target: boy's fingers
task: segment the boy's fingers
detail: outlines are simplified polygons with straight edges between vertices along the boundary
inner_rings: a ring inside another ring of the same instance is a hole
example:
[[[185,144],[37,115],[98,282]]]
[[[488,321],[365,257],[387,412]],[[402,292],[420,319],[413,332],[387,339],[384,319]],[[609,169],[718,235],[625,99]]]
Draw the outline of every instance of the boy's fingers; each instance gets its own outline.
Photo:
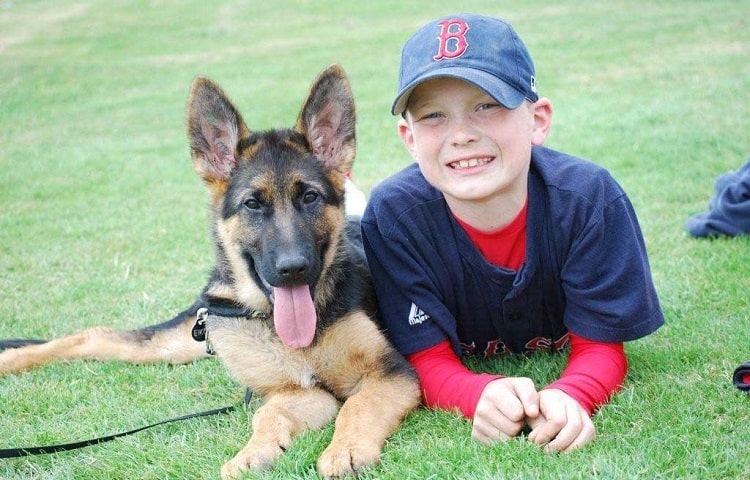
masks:
[[[524,426],[529,411],[538,414],[538,394],[531,379],[522,378],[503,378],[489,383],[483,392],[474,415],[472,437],[477,440],[487,443],[494,441],[504,441],[518,434]]]
[[[549,442],[545,449],[547,451],[555,451],[568,452],[585,444],[594,439],[596,435],[594,425],[588,416],[579,412],[569,412],[568,421],[553,440]]]
[[[483,392],[477,407],[477,414],[483,415],[488,418],[497,415],[502,415],[514,422],[522,422],[528,414],[527,410],[532,409],[535,402],[538,411],[538,394],[531,380],[523,378],[503,378],[489,383]]]
[[[514,422],[504,418],[505,421],[500,421],[495,424],[488,422],[475,422],[472,432],[472,438],[473,438],[484,443],[490,443],[498,441],[507,441],[515,434],[512,434],[513,430],[517,428],[520,429],[520,426],[516,427]]]
[[[472,431],[472,438],[485,443],[489,443],[497,441],[505,441],[519,434],[526,422],[539,416],[540,410],[540,397],[532,380],[524,377],[507,377],[490,382],[485,388],[481,396],[474,415]]]
[[[545,397],[544,403],[541,407],[541,415],[545,421],[537,422],[532,426],[532,430],[527,439],[538,445],[545,445],[556,439],[564,428],[571,422],[576,423],[575,419],[568,418],[575,416],[575,412],[571,411],[570,404],[565,398],[561,398],[555,391],[544,391]],[[571,429],[575,429],[575,425],[570,425]],[[557,444],[564,443],[563,438]]]
[[[574,403],[565,402],[560,408],[550,409],[543,414],[547,416],[543,421],[536,423],[528,437],[529,441],[541,446],[545,444],[545,452],[568,452],[585,444],[594,439],[596,435],[595,427],[587,414]]]
[[[513,392],[520,402],[523,408],[526,417],[536,418],[539,414],[539,394],[532,380],[527,378],[516,378],[512,384]]]
[[[558,426],[546,419],[536,424],[528,436],[528,440],[537,445],[546,445],[555,438],[559,431],[559,426]]]

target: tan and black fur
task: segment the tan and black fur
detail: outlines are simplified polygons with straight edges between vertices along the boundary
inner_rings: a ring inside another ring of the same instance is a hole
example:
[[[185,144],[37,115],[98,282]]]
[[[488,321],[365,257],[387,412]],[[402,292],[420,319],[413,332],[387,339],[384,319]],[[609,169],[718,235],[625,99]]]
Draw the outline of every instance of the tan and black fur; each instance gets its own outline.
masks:
[[[210,194],[216,252],[215,270],[195,303],[170,321],[130,332],[98,327],[47,342],[0,341],[0,374],[14,373],[57,360],[80,359],[119,360],[136,363],[157,362],[186,363],[208,356],[205,344],[190,337],[199,308],[215,305],[230,306],[254,312],[248,317],[209,315],[205,323],[207,341],[236,380],[261,395],[264,401],[254,414],[250,442],[220,470],[223,478],[233,478],[245,470],[267,468],[284,452],[295,436],[305,430],[319,428],[336,418],[333,439],[318,461],[318,471],[324,477],[339,477],[378,460],[385,440],[421,399],[415,374],[374,323],[375,302],[356,221],[344,217],[344,182],[355,156],[355,108],[348,80],[341,67],[331,66],[316,79],[293,128],[251,132],[220,86],[206,78],[197,78],[192,85],[187,108],[188,134],[194,169],[204,181]],[[274,326],[279,318],[281,291],[306,290],[308,285],[316,319],[311,340],[298,340],[295,328]]]

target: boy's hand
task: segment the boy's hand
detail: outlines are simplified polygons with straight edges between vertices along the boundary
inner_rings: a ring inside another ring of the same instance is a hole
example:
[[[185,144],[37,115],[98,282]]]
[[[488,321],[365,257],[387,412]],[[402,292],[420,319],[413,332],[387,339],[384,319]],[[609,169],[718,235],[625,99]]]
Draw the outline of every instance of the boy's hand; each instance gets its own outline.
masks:
[[[538,445],[545,445],[545,451],[552,452],[567,452],[583,445],[594,439],[596,435],[594,424],[586,411],[582,408],[578,402],[559,389],[550,388],[539,392],[540,401],[539,405],[540,413],[536,418],[529,418],[528,422],[532,429],[528,436],[528,440]]]
[[[474,414],[472,434],[472,438],[487,444],[497,440],[505,441],[517,435],[529,419],[538,417],[540,413],[540,396],[536,389],[532,380],[524,377],[507,377],[489,382],[482,392]]]

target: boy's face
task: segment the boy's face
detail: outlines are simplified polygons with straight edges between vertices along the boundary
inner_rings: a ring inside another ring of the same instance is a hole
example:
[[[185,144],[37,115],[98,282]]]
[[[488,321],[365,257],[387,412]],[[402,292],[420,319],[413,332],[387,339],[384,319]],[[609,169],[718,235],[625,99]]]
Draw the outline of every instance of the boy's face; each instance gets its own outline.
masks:
[[[526,102],[514,110],[506,109],[484,91],[465,81],[449,78],[438,78],[423,82],[411,93],[404,121],[399,121],[399,134],[427,180],[444,194],[451,208],[467,202],[481,203],[503,201],[525,202],[528,170],[532,145],[541,145],[549,129],[552,110],[548,100],[542,99],[533,104]]]

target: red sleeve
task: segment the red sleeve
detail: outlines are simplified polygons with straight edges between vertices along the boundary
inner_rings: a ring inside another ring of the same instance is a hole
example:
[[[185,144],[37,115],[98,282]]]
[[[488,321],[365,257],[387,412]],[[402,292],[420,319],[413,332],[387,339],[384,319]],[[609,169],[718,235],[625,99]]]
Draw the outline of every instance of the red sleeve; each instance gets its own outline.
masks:
[[[450,410],[457,409],[467,418],[473,419],[475,409],[484,388],[491,381],[503,377],[498,375],[484,374],[477,374],[466,368],[452,349],[449,341],[446,340],[434,346],[407,356],[408,361],[413,365],[419,378],[423,392],[424,402],[428,407]]]
[[[591,416],[597,407],[607,402],[613,393],[620,389],[627,373],[627,359],[624,352],[623,343],[607,343],[591,341],[570,332],[570,350],[568,363],[560,378],[544,388],[558,388],[576,400]]]

